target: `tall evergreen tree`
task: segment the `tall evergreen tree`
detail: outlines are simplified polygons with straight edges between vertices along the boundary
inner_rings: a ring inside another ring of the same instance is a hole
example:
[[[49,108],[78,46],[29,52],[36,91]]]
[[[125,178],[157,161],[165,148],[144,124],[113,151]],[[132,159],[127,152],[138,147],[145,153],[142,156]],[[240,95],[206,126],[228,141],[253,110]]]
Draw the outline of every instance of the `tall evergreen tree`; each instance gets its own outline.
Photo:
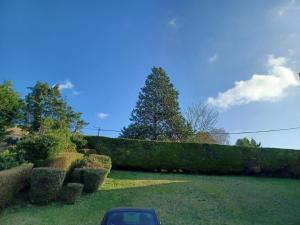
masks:
[[[123,129],[120,137],[129,138],[147,139],[156,140],[165,140],[163,139],[179,140],[185,138],[191,130],[189,126],[188,126],[180,112],[178,101],[178,92],[174,87],[165,71],[161,68],[153,67],[152,72],[147,78],[145,82],[145,86],[141,89],[136,106],[131,115],[131,123],[128,127]]]

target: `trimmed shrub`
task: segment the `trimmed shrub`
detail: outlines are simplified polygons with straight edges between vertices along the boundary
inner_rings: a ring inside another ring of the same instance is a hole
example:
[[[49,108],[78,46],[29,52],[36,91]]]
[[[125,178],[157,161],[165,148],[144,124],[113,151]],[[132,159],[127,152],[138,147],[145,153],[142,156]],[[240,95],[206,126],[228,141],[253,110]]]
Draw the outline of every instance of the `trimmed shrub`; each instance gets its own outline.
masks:
[[[29,184],[33,166],[33,164],[25,164],[6,170],[0,171],[0,209],[5,207],[6,205],[10,203],[17,193],[24,188]]]
[[[74,167],[79,168],[90,168],[99,169],[103,168],[109,171],[111,171],[110,170],[112,166],[110,157],[105,155],[90,154],[82,159],[77,161],[74,165]]]
[[[73,204],[80,198],[83,188],[83,184],[77,183],[69,183],[63,187],[60,196],[60,200],[68,204]]]
[[[97,153],[107,155],[111,157],[113,167],[118,169],[141,170],[152,171],[157,170],[172,171],[174,170],[189,173],[214,174],[240,174],[267,175],[287,177],[300,177],[300,151],[283,149],[267,148],[252,148],[244,147],[209,144],[169,142],[165,142],[137,140],[91,136],[86,137],[89,147],[96,149]]]
[[[32,173],[31,182],[31,187],[30,191],[31,201],[36,204],[46,204],[56,199],[62,187],[63,183],[66,173],[64,170],[55,168],[49,168],[46,167],[42,168],[34,168]]]
[[[83,173],[84,169],[82,168],[75,168],[72,173],[72,182],[77,183],[82,183],[82,185],[84,181],[83,180]]]
[[[84,191],[88,193],[92,193],[97,191],[101,186],[103,184],[108,173],[109,172],[105,169],[83,169],[83,177]]]
[[[97,191],[101,186],[104,182],[108,174],[108,170],[104,169],[83,168],[82,168],[75,168],[72,175],[72,182],[81,183],[84,185],[84,191],[88,193],[91,193]]]
[[[285,150],[270,148],[263,148],[265,149],[261,149],[260,156],[261,154],[261,170],[262,174],[267,175],[275,176],[290,177],[300,177],[300,151],[289,150]]]
[[[78,160],[83,159],[83,154],[73,152],[67,153],[62,153],[58,155],[45,160],[38,163],[38,165],[42,166],[43,167],[50,167],[55,168],[62,169],[67,172],[68,171],[71,169],[73,164]]]

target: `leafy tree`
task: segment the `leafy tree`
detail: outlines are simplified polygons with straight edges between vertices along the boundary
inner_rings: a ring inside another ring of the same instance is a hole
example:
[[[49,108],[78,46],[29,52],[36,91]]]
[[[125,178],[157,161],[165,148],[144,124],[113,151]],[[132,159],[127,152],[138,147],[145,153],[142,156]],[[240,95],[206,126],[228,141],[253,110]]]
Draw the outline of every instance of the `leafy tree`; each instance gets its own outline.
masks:
[[[5,134],[6,134],[7,128],[14,126],[18,119],[20,119],[20,111],[22,104],[22,102],[18,94],[12,88],[12,82],[8,81],[1,84],[0,85],[0,140],[4,138]]]
[[[33,132],[40,132],[45,131],[48,129],[52,130],[68,128],[71,131],[76,132],[82,128],[86,123],[80,118],[82,114],[76,112],[69,106],[67,104],[62,97],[59,90],[58,85],[51,87],[46,83],[38,82],[34,86],[29,88],[30,92],[25,98],[24,121],[24,127]]]
[[[249,147],[259,148],[261,147],[261,143],[259,142],[258,144],[252,137],[251,140],[246,137],[245,137],[241,139],[237,139],[235,146],[236,144],[236,146]]]
[[[174,87],[165,71],[161,67],[152,67],[152,73],[147,78],[145,82],[145,86],[141,89],[136,106],[131,115],[131,123],[127,128],[123,128],[121,137],[142,139],[161,140],[168,139],[175,140],[184,139],[191,132],[191,128],[188,126],[180,112],[178,97],[179,93]]]

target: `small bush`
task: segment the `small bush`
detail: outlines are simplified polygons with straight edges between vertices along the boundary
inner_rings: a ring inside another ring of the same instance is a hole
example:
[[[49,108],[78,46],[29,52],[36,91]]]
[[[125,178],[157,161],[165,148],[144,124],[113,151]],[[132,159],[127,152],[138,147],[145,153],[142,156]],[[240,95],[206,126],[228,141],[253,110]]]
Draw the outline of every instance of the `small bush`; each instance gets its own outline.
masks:
[[[82,159],[77,161],[74,165],[74,167],[79,168],[88,168],[99,169],[103,168],[109,171],[111,171],[110,170],[112,166],[110,157],[105,155],[90,154]]]
[[[29,184],[32,170],[33,166],[33,164],[25,164],[6,170],[0,171],[0,209],[5,207],[5,206],[11,202],[11,201],[20,190],[24,188]]]
[[[43,160],[48,158],[49,157],[59,153],[63,151],[64,150],[60,148],[59,139],[59,138],[55,136],[46,134],[42,134],[38,135],[29,135],[27,136],[23,139],[18,142],[16,148],[16,152],[19,154],[23,154],[24,158],[29,161],[33,162],[37,162],[39,160]]]
[[[43,167],[45,168],[37,168],[33,169],[33,171],[31,179],[31,187],[30,191],[31,201],[36,204],[46,204],[56,199],[61,189],[66,174],[64,170],[60,169],[52,168]]]
[[[53,132],[46,133],[37,133],[29,135],[25,137],[17,143],[16,149],[17,155],[23,155],[25,160],[36,163],[40,160],[44,160],[57,155],[64,152],[75,152],[75,145],[69,140],[69,136],[66,134],[58,132],[57,133]]]
[[[92,193],[97,191],[101,186],[103,184],[108,173],[109,172],[105,169],[84,169],[83,172],[83,177],[84,191],[88,193]]]
[[[19,160],[16,153],[12,152],[8,150],[6,150],[1,152],[0,153],[0,171],[3,170],[5,170],[10,168],[15,167],[21,164],[23,162]]]
[[[73,204],[78,200],[81,195],[83,188],[83,184],[77,183],[69,183],[63,187],[60,196],[60,200],[68,204]]]
[[[91,193],[97,191],[101,185],[104,183],[106,176],[107,178],[108,170],[102,168],[102,169],[82,168],[75,168],[72,174],[72,182],[81,183],[84,185],[84,191],[88,193]]]

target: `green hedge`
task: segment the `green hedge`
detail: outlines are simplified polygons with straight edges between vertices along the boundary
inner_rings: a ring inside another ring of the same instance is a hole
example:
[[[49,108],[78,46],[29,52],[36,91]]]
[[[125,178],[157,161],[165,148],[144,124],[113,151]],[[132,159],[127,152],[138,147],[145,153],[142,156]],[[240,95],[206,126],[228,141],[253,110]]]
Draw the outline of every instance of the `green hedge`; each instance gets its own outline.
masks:
[[[63,187],[60,196],[60,200],[68,204],[73,204],[80,198],[83,188],[83,184],[77,183],[69,183]]]
[[[83,177],[84,191],[88,193],[92,193],[95,192],[101,187],[105,180],[107,176],[108,172],[106,169],[84,169],[83,173]]]
[[[75,168],[72,175],[72,182],[78,183],[82,183],[84,185],[84,189],[83,190],[88,193],[92,193],[95,192],[101,187],[105,180],[109,172],[107,169],[101,168],[103,169],[87,168]]]
[[[179,171],[190,173],[213,174],[248,174],[289,177],[300,177],[300,151],[296,150],[269,148],[253,148],[233,146],[205,144],[191,143],[167,142],[163,142],[123,139],[91,136],[90,136],[86,136],[90,148],[96,149],[97,153],[107,155],[111,157],[113,167],[119,169],[144,170],[152,171],[156,170]]]
[[[45,167],[50,167],[55,168],[62,169],[67,172],[71,169],[72,169],[72,165],[78,160],[83,159],[84,155],[79,153],[68,152],[66,153],[62,153],[58,155],[45,160],[41,161],[38,162],[38,166]]]
[[[8,203],[12,202],[11,201],[19,191],[28,185],[30,180],[33,164],[25,164],[6,170],[0,171],[0,209],[5,207]]]
[[[36,204],[46,204],[56,199],[61,190],[66,173],[64,170],[55,168],[49,168],[45,167],[43,168],[34,168],[32,173],[31,182],[31,187],[30,191],[31,201]]]
[[[100,169],[104,168],[105,169],[109,171],[110,171],[112,166],[111,159],[109,156],[103,155],[93,154],[89,154],[91,155],[86,155],[86,156],[76,161],[73,165],[74,168],[85,168]]]

